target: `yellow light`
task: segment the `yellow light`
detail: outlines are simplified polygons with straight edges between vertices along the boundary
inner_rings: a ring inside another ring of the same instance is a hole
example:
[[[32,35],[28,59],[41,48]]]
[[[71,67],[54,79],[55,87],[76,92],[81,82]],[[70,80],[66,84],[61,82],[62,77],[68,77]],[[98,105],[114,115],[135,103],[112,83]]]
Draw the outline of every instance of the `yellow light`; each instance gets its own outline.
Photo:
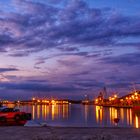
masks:
[[[136,128],[139,128],[138,116],[135,117],[136,124]]]
[[[117,95],[115,93],[114,98],[117,98]]]
[[[68,104],[68,101],[63,101],[64,104]]]
[[[48,103],[50,101],[45,100],[45,103]]]
[[[135,93],[136,97],[138,94],[136,91]]]
[[[122,108],[120,108],[120,117],[123,122],[124,120],[124,109]]]
[[[120,99],[121,103],[123,100],[124,99]]]
[[[116,108],[114,114],[115,118],[117,118],[117,112],[118,114],[117,110]]]
[[[132,125],[132,110],[130,108],[130,125]]]
[[[128,98],[129,97],[126,97],[126,101]]]
[[[40,100],[37,100],[37,102],[40,102]]]
[[[53,103],[52,105],[52,120],[54,120],[55,112],[55,107]]]
[[[98,99],[94,100],[97,102],[98,102]]]
[[[33,100],[35,100],[34,96],[32,99]]]
[[[134,99],[134,95],[130,96]]]
[[[111,99],[113,98],[109,97],[109,101],[113,100]]]
[[[96,121],[98,122],[100,118],[100,107],[98,106],[96,106]]]
[[[51,103],[54,104],[55,104],[55,100],[52,100]]]
[[[133,98],[129,97],[130,100]]]
[[[35,106],[33,104],[32,109],[32,118],[34,121],[35,117]]]
[[[40,114],[40,105],[37,105],[37,117],[39,120]]]
[[[112,98],[113,101],[115,98]]]

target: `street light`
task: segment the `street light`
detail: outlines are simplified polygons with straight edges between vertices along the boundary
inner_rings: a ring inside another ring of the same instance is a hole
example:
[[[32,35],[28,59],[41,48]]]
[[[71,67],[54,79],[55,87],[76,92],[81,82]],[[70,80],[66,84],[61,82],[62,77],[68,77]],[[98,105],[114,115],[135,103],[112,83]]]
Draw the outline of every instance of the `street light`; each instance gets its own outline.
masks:
[[[117,98],[117,95],[115,93],[114,98]]]

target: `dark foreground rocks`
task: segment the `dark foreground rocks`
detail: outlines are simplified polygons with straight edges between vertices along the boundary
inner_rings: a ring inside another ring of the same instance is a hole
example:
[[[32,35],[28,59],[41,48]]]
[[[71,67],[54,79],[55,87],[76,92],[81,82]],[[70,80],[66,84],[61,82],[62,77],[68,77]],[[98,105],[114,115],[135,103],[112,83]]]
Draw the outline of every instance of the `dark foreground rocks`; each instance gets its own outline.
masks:
[[[140,129],[132,128],[76,128],[58,127],[22,127],[14,126],[12,127],[0,127],[0,140],[140,140]]]

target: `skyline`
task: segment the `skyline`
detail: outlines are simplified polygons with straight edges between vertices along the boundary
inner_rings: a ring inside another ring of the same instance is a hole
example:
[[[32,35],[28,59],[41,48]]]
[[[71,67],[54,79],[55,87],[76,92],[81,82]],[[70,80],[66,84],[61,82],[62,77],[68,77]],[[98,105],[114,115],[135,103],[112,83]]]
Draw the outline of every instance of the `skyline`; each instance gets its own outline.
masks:
[[[140,71],[140,44],[139,40],[140,34],[140,12],[139,14],[140,5],[140,1],[126,0],[123,1],[119,0],[110,0],[107,2],[100,0],[96,1],[88,0],[37,0],[7,0],[3,1],[0,1],[0,98],[15,99],[27,99],[33,96],[41,96],[76,99],[82,98],[86,93],[91,97],[97,96],[99,92],[105,86],[108,92],[117,92],[121,95],[124,95],[133,90],[134,83],[137,90],[140,85]]]

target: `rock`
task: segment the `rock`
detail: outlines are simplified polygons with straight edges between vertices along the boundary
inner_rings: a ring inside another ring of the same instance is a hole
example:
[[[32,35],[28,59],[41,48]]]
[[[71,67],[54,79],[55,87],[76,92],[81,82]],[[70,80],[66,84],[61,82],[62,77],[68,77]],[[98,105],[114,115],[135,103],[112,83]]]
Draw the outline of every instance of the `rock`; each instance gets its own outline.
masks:
[[[42,126],[38,123],[34,121],[27,121],[27,123],[23,126],[30,127],[40,127]]]

